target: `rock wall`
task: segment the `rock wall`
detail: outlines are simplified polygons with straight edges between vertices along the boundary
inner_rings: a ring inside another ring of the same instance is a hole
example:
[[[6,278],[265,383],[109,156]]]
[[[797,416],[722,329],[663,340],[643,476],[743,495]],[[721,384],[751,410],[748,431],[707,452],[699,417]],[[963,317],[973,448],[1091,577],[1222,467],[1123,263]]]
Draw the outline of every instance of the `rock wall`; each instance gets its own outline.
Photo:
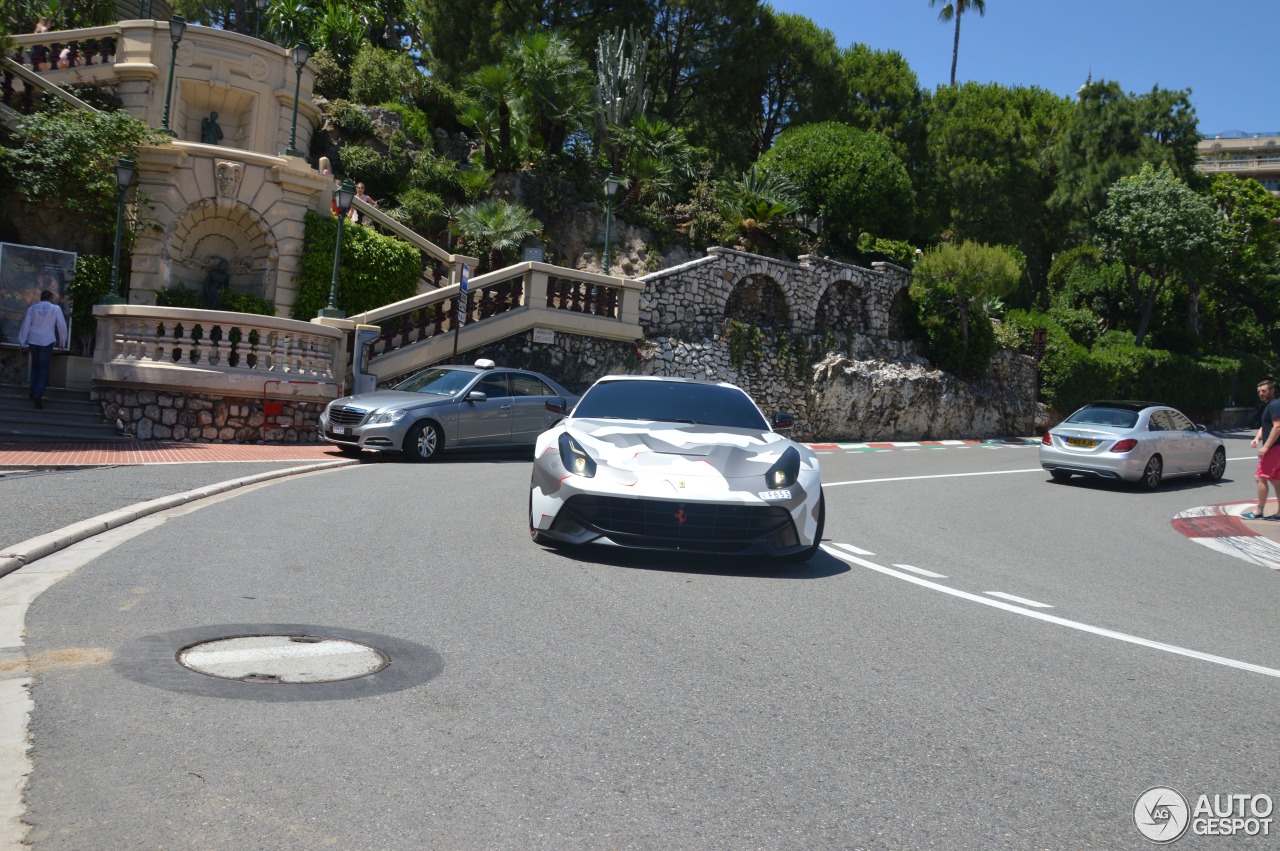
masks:
[[[517,365],[546,373],[579,395],[601,375],[622,373],[693,378],[734,383],[750,393],[767,415],[784,410],[798,418],[791,436],[803,440],[838,441],[1024,436],[1035,428],[1035,371],[1032,359],[1011,351],[998,352],[983,380],[968,382],[934,368],[918,354],[914,343],[856,335],[841,341],[842,349],[811,358],[809,353],[823,353],[831,337],[818,335],[793,339],[781,347],[776,340],[763,343],[757,353],[736,361],[730,341],[722,336],[694,341],[662,336],[636,345],[558,333],[555,343],[545,345],[518,338],[468,352],[459,359],[466,363],[484,357],[503,365]]]
[[[91,391],[91,398],[101,404],[106,422],[120,421],[126,430],[139,439],[157,439],[217,443],[261,443],[266,442],[317,443],[316,428],[321,405],[313,403],[229,397],[202,394],[109,387],[100,386]]]

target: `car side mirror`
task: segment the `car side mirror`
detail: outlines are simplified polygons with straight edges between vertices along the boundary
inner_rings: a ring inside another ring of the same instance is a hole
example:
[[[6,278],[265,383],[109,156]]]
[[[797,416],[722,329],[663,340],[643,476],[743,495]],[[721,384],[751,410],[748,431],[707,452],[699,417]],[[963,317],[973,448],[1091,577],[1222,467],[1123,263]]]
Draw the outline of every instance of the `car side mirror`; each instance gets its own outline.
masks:
[[[466,401],[473,402],[482,402],[487,401],[487,394],[481,391],[473,391],[469,392],[466,398]]]
[[[779,411],[774,414],[773,421],[773,429],[780,430],[789,429],[793,427],[795,423],[795,417],[791,414]]]
[[[1202,424],[1196,424],[1195,429],[1197,433],[1209,434],[1209,432],[1206,426]]]
[[[563,414],[567,413],[567,401],[562,397],[551,397],[543,404],[546,411],[557,414]]]

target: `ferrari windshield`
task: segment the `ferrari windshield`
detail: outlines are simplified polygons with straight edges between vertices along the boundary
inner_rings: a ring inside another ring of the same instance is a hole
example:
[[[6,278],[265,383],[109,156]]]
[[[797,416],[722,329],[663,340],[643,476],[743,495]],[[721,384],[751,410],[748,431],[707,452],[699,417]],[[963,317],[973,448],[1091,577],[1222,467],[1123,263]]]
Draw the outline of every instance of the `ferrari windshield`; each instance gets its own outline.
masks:
[[[644,380],[616,380],[597,383],[584,395],[573,412],[573,418],[597,418],[673,422],[767,431],[769,427],[749,396],[736,388],[707,384]]]
[[[422,371],[394,386],[393,390],[445,396],[455,396],[471,382],[477,373],[469,371],[441,368],[431,368]]]

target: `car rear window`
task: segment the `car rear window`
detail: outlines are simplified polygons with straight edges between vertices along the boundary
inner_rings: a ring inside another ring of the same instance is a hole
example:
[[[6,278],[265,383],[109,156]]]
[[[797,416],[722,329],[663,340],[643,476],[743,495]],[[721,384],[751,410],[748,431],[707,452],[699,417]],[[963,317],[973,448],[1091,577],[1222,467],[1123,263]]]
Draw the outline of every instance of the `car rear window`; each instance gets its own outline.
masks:
[[[573,412],[574,418],[614,418],[618,419],[681,422],[764,431],[769,427],[749,396],[738,389],[716,385],[673,382],[621,380],[596,383],[582,398]]]
[[[1076,412],[1065,420],[1066,423],[1081,425],[1094,425],[1121,428],[1131,428],[1136,424],[1138,417],[1137,412],[1122,409],[1106,407],[1088,407]]]

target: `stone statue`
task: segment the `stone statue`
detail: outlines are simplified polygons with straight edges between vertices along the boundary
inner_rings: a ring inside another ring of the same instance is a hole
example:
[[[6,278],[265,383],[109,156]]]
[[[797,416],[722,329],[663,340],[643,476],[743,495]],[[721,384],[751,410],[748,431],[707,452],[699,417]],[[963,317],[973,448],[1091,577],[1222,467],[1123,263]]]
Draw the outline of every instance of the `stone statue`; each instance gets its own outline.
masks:
[[[218,258],[216,266],[207,273],[202,289],[202,301],[205,309],[217,309],[221,307],[222,296],[230,288],[230,276],[228,270],[229,265],[227,260]]]
[[[218,112],[211,112],[207,118],[202,119],[201,142],[206,144],[219,145],[224,135],[222,130],[217,122]]]

